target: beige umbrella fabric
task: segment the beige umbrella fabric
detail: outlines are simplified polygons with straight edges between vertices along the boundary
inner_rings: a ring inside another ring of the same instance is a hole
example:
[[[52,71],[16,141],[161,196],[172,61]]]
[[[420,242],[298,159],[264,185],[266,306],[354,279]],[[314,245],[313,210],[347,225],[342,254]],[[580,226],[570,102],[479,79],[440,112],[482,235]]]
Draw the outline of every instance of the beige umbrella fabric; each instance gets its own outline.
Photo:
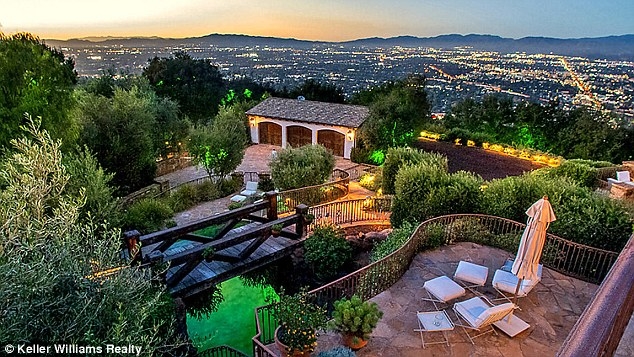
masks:
[[[546,237],[546,232],[548,227],[551,222],[557,220],[547,196],[544,197],[532,205],[525,213],[529,216],[526,228],[523,233],[515,260],[512,267],[511,272],[518,277],[518,284],[515,293],[516,297],[523,280],[533,280],[538,279],[538,267]]]

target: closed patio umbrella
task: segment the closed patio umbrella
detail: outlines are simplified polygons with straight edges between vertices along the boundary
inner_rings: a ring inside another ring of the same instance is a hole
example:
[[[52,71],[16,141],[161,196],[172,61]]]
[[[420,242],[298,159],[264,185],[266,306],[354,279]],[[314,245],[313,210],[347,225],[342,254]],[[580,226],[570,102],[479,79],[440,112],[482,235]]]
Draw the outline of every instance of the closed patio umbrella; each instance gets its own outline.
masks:
[[[511,271],[518,279],[518,283],[515,292],[515,301],[523,280],[532,280],[539,279],[538,274],[539,263],[546,238],[546,232],[548,227],[551,222],[557,220],[547,196],[545,196],[533,204],[526,212],[528,217],[527,225],[523,233],[516,256]]]

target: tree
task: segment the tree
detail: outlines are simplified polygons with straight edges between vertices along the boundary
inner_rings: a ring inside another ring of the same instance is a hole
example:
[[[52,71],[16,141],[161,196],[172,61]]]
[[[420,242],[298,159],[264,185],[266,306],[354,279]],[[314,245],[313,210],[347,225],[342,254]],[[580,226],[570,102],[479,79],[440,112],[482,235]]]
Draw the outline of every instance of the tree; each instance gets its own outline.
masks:
[[[74,105],[73,95],[73,88],[78,76],[74,70],[74,63],[72,59],[64,57],[63,53],[44,44],[39,38],[27,33],[20,33],[9,36],[0,33],[0,148],[8,148],[10,140],[21,135],[20,126],[25,113],[42,118],[42,126],[49,131],[54,138],[59,138],[63,140],[65,147],[71,147],[78,134],[78,127],[68,114]]]
[[[343,89],[330,83],[323,83],[313,79],[308,79],[303,83],[290,91],[287,96],[289,98],[295,98],[302,96],[308,100],[336,103],[345,103],[345,98]]]
[[[173,301],[164,290],[153,286],[146,273],[135,267],[125,267],[107,278],[97,278],[96,272],[121,266],[119,232],[108,229],[101,229],[91,221],[82,221],[78,219],[85,197],[84,189],[71,194],[65,189],[69,179],[60,150],[61,142],[52,140],[47,131],[41,131],[38,123],[28,122],[27,131],[31,138],[25,137],[11,141],[15,149],[0,172],[0,181],[4,183],[0,195],[0,312],[0,343],[51,344],[57,342],[91,346],[140,344],[144,355],[168,353],[180,344],[173,329],[174,315]]]
[[[211,179],[214,175],[223,177],[233,171],[242,161],[248,140],[244,128],[244,121],[241,116],[245,113],[237,113],[229,108],[222,108],[220,112],[215,118],[211,125],[197,127],[192,132],[188,146],[190,154],[194,159],[196,163],[203,166]]]
[[[218,113],[218,106],[226,90],[226,87],[218,67],[214,65],[207,59],[194,59],[184,52],[180,51],[168,58],[155,57],[148,62],[148,66],[144,68],[143,73],[159,96],[169,98],[178,102],[180,110],[195,124],[205,124]]]
[[[424,89],[425,81],[423,77],[417,76],[411,76],[392,87],[384,93],[378,94],[370,106],[370,115],[361,127],[360,136],[366,145],[373,149],[386,149],[390,147],[405,146],[410,145],[422,129],[424,124],[430,117],[430,104]]]
[[[83,126],[80,140],[81,144],[89,147],[95,154],[100,164],[109,172],[114,173],[113,184],[118,187],[118,193],[123,195],[145,186],[153,180],[156,169],[156,150],[153,143],[153,135],[156,124],[156,109],[154,105],[152,93],[142,91],[135,86],[129,91],[116,88],[112,99],[97,95],[85,93],[80,95],[79,106],[76,114]]]

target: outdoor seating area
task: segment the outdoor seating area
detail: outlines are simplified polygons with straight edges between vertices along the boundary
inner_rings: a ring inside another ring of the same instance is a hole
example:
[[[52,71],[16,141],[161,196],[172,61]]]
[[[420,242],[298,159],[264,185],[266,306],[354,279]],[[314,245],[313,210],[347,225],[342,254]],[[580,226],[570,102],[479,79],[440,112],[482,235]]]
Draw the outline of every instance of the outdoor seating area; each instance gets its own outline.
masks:
[[[541,271],[542,277],[540,283],[535,285],[527,296],[516,301],[520,309],[513,310],[513,316],[525,321],[530,327],[512,338],[501,331],[495,322],[488,325],[498,332],[486,333],[471,342],[471,338],[486,330],[483,325],[480,332],[466,327],[470,338],[459,325],[469,325],[457,318],[452,304],[467,301],[484,296],[491,300],[499,295],[492,285],[492,277],[488,276],[486,285],[478,289],[479,296],[469,291],[437,309],[434,303],[425,299],[425,284],[439,277],[446,277],[436,282],[454,281],[448,277],[455,273],[461,261],[467,261],[484,267],[492,273],[503,266],[512,255],[504,250],[472,243],[457,243],[417,254],[408,270],[396,284],[369,300],[377,303],[384,313],[367,346],[357,352],[357,356],[414,356],[427,355],[460,356],[471,355],[494,356],[533,356],[538,355],[551,356],[555,354],[599,286],[561,274],[545,267]],[[419,332],[421,325],[418,312],[445,311],[455,328],[449,329],[446,322],[439,323],[447,330],[439,332]],[[318,352],[341,344],[340,335],[326,331],[318,338]],[[462,305],[464,311],[472,308],[476,301],[472,301],[467,305]],[[509,308],[511,303],[498,303],[498,309]],[[423,353],[423,340],[426,348]],[[502,315],[509,316],[505,310]],[[482,299],[489,306],[489,302]]]

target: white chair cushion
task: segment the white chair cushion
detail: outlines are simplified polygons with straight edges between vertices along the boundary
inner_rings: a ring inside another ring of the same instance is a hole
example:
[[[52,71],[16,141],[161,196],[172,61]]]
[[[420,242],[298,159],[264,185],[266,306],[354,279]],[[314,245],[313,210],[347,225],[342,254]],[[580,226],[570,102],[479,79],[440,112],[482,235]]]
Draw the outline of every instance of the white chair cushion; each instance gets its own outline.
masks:
[[[483,266],[468,262],[464,261],[460,261],[454,275],[454,278],[474,284],[480,286],[484,286],[486,282],[488,274],[488,268]]]
[[[518,282],[518,278],[514,274],[498,269],[495,273],[492,281],[492,285],[499,290],[512,294],[515,294]],[[523,280],[519,290],[518,291],[518,296],[522,297],[527,295],[532,289],[540,280],[530,281],[532,280]],[[538,269],[538,274],[541,278],[541,264]]]
[[[464,319],[472,326],[478,326],[477,321],[478,317],[485,311],[491,307],[484,300],[479,297],[475,297],[468,300],[454,304],[454,308],[460,315]]]
[[[466,293],[465,289],[455,282],[446,276],[441,276],[436,278],[429,280],[425,282],[423,287],[432,295],[436,298],[441,301],[446,302],[459,297]]]
[[[242,202],[246,200],[246,197],[242,195],[235,195],[229,199],[233,202]]]
[[[617,181],[624,182],[630,182],[631,180],[629,171],[616,171]]]
[[[483,327],[489,325],[494,322],[498,321],[509,313],[514,309],[514,304],[510,303],[507,303],[495,306],[491,306],[485,302],[481,297],[475,297],[468,300],[454,304],[454,309],[459,313],[462,318],[475,328]]]

